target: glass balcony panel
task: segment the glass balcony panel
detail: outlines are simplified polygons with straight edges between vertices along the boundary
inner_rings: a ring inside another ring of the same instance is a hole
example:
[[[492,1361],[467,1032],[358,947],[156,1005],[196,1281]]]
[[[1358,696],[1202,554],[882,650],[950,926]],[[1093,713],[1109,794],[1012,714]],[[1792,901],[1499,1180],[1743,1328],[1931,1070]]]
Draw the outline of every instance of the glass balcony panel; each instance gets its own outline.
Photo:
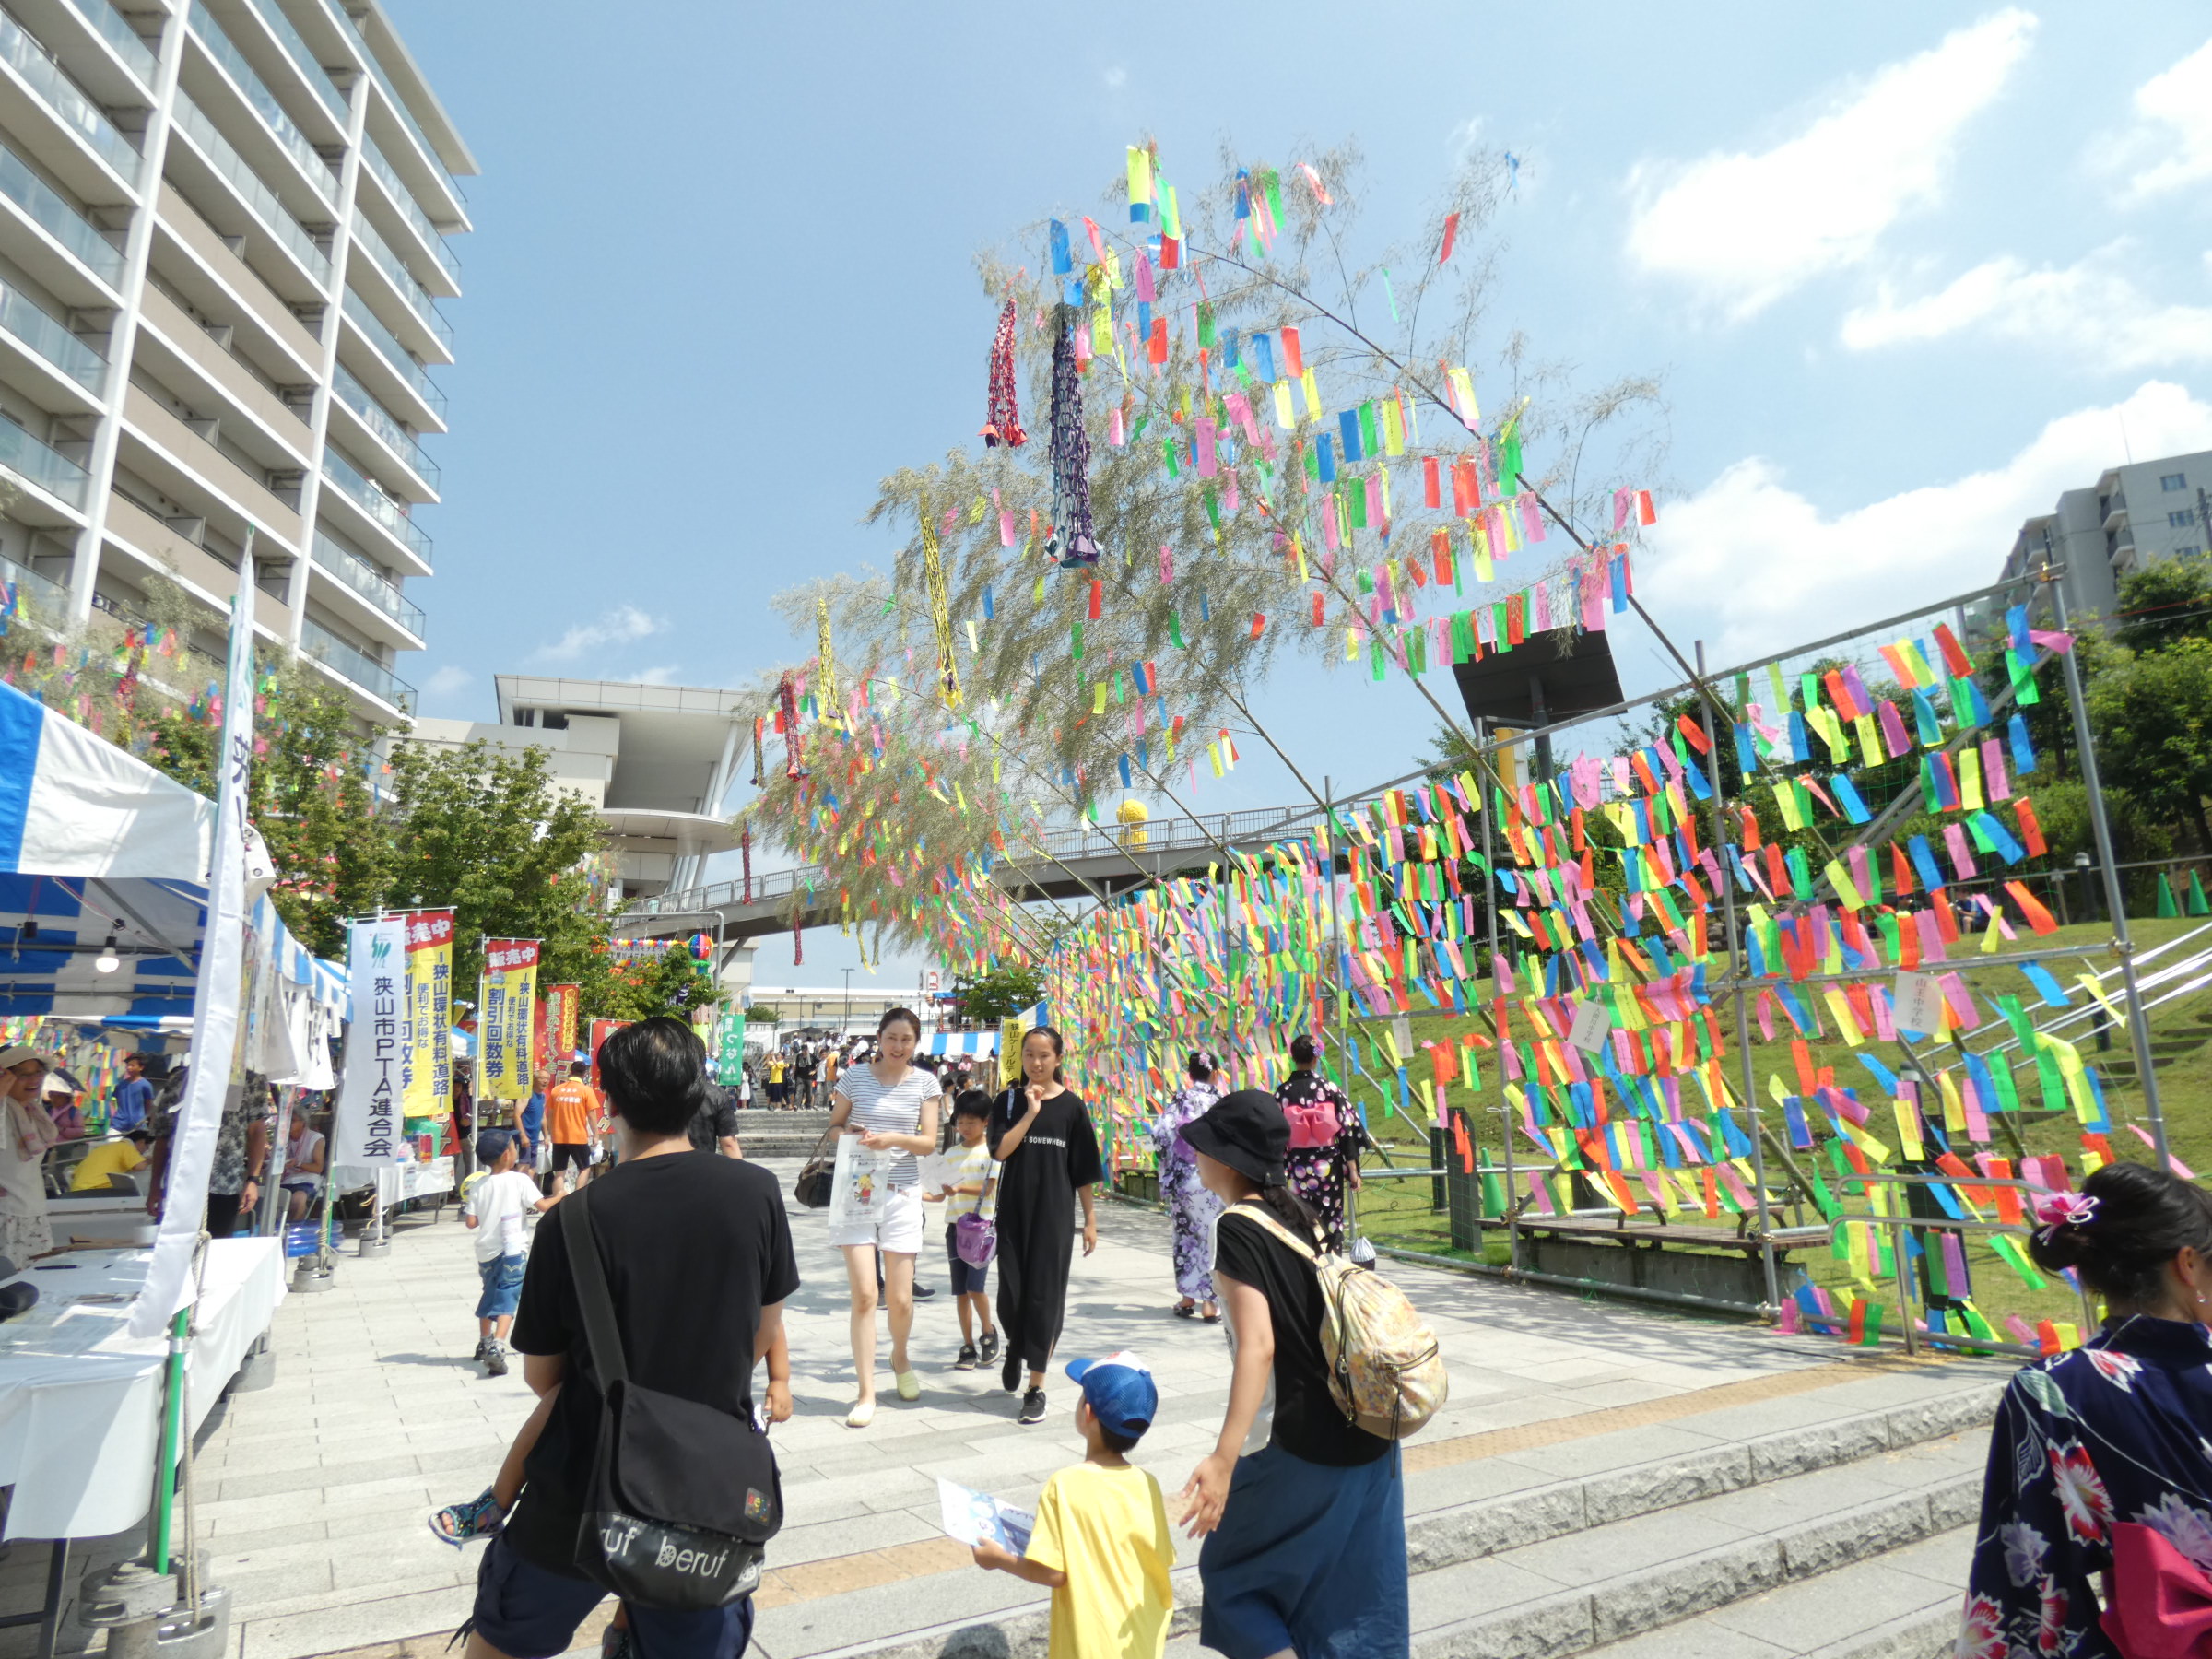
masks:
[[[419,639],[425,638],[423,611],[363,559],[333,541],[319,531],[314,537],[312,555],[315,563]]]
[[[429,246],[438,262],[458,287],[461,265],[456,255],[371,138],[364,137],[361,158],[368,170],[377,178],[403,213]]]
[[[325,445],[324,475],[380,524],[429,563],[432,541],[413,521],[402,506],[371,480],[333,445]]]
[[[452,326],[439,312],[433,300],[410,273],[403,262],[362,215],[356,211],[352,233],[378,268],[395,288],[421,323],[451,350],[453,339]]]
[[[71,0],[72,5],[151,90],[157,76],[157,57],[109,0]]]
[[[0,418],[0,465],[67,503],[81,510],[85,506],[88,482],[87,471],[37,439],[12,420]]]
[[[0,556],[0,582],[13,590],[13,596],[27,606],[32,614],[41,620],[56,624],[65,621],[68,614],[67,591],[65,587],[11,559]]]
[[[456,200],[463,199],[462,192],[405,100],[401,98],[354,21],[341,4],[328,3],[324,7],[350,38],[373,78],[406,130],[411,134],[426,160],[438,173]]]
[[[336,182],[324,159],[200,0],[194,0],[189,11],[192,29],[230,77],[273,135],[300,165],[319,194],[328,200],[335,196]]]
[[[247,0],[254,11],[285,47],[313,92],[342,125],[347,122],[346,100],[332,83],[325,69],[275,0]],[[79,0],[87,5],[94,0]]]
[[[356,412],[383,443],[435,488],[441,477],[439,469],[403,426],[341,363],[335,370],[334,391],[340,400]]]
[[[0,8],[0,57],[15,69],[62,123],[76,132],[124,180],[135,185],[141,158],[137,149],[88,95],[81,89],[12,15]]]
[[[442,416],[447,406],[445,397],[429,379],[422,364],[397,340],[359,297],[348,288],[343,294],[342,306],[345,315],[353,322],[394,371],[422,396],[429,406]]]
[[[180,90],[176,96],[175,123],[206,155],[211,165],[235,186],[257,219],[296,256],[318,284],[327,286],[332,273],[328,258],[246,161],[218,131],[208,116]]]
[[[50,186],[31,168],[5,146],[0,144],[0,194],[13,201],[104,281],[119,288],[124,265],[124,253]]]
[[[74,381],[96,394],[100,388],[108,362],[100,353],[73,335],[66,326],[16,289],[0,285],[0,326]]]
[[[301,653],[327,665],[338,674],[394,707],[411,712],[415,697],[414,688],[361,650],[342,640],[311,618],[302,618]]]

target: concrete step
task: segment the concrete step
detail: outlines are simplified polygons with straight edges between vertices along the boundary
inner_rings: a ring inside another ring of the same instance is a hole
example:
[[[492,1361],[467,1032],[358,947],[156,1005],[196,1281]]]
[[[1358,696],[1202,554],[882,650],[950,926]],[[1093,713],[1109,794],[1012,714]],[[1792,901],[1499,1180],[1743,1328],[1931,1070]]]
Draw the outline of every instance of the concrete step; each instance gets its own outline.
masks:
[[[1806,1394],[1515,1454],[1455,1458],[1453,1442],[1407,1444],[1407,1524],[1416,1650],[1425,1659],[1579,1653],[1795,1586],[1957,1527],[1978,1504],[1988,1423],[2003,1383],[2002,1367],[1915,1367]],[[1006,1583],[947,1572],[857,1594],[848,1614],[841,1596],[763,1613],[759,1632],[771,1652],[827,1659],[1025,1659],[1044,1653],[1047,1615],[1040,1598],[984,1610]],[[1201,1589],[1189,1549],[1174,1577],[1178,1607],[1170,1654],[1194,1653]],[[860,1602],[894,1594],[921,1620],[904,1635],[840,1644],[835,1636],[883,1613]],[[1966,1569],[1964,1551],[1956,1554],[1951,1603]],[[1700,1659],[1734,1659],[1719,1645]]]
[[[1588,1652],[1587,1659],[1941,1659],[1954,1652],[1968,1565],[1976,1532],[1970,1524],[1933,1535],[1923,1541]]]

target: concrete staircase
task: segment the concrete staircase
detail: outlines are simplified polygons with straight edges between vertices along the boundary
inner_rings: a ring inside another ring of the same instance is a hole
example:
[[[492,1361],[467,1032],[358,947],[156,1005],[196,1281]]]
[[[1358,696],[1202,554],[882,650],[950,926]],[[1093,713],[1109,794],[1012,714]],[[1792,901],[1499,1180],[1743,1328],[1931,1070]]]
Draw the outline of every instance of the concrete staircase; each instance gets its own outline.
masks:
[[[831,1112],[827,1109],[776,1110],[757,1108],[737,1112],[739,1139],[747,1158],[755,1159],[775,1158],[804,1159],[812,1152],[828,1130]]]
[[[1407,1517],[1415,1659],[1931,1659],[1950,1653],[1978,1509],[1989,1421],[2009,1368],[1977,1363],[1900,1364],[1830,1387],[1515,1452],[1511,1433],[1407,1445]],[[1046,1613],[1036,1605],[828,1650],[801,1640],[791,1650],[830,1659],[1042,1659]],[[1199,1582],[1189,1551],[1175,1575],[1178,1607],[1170,1659],[1198,1659]]]

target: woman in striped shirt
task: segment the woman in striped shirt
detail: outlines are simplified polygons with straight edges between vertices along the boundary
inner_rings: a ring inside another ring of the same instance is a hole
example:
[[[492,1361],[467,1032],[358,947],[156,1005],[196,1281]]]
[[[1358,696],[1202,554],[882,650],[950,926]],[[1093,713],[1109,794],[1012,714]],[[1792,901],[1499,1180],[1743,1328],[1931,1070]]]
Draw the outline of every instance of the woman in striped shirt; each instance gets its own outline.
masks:
[[[884,1189],[872,1193],[866,1215],[831,1221],[830,1240],[845,1254],[851,1295],[851,1340],[858,1382],[857,1399],[845,1419],[848,1427],[865,1428],[875,1412],[877,1252],[881,1251],[895,1383],[900,1399],[914,1401],[921,1393],[920,1377],[909,1365],[908,1342],[912,1322],[914,1265],[922,1241],[923,1218],[916,1155],[935,1152],[943,1096],[935,1076],[908,1064],[921,1039],[920,1019],[906,1008],[893,1008],[884,1015],[877,1032],[878,1059],[841,1072],[831,1094],[831,1126],[855,1138],[861,1150],[893,1155],[872,1176]]]

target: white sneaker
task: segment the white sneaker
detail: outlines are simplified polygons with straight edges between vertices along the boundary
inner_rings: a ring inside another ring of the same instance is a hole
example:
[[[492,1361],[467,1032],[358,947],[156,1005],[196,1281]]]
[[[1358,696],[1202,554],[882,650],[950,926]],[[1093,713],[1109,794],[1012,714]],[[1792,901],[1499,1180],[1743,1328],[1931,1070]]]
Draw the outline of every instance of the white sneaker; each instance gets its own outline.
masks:
[[[848,1428],[864,1429],[871,1425],[877,1404],[872,1400],[857,1401],[850,1409],[844,1420]]]

